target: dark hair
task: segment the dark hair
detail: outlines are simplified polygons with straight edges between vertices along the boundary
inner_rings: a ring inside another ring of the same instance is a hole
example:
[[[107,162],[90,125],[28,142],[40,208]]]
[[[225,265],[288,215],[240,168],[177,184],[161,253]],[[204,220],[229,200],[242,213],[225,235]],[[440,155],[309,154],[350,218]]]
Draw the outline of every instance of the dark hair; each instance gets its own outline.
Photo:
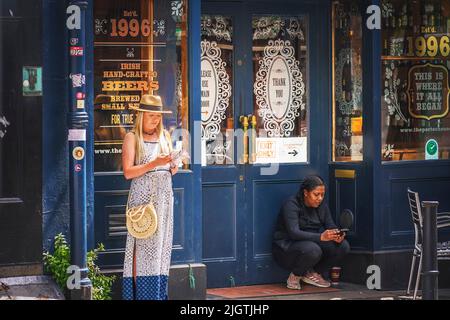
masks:
[[[309,192],[313,191],[315,189],[320,186],[325,186],[325,184],[323,180],[320,176],[314,175],[310,175],[312,176],[307,176],[303,181],[298,192],[297,196],[300,202],[303,204],[304,200],[304,190],[306,190]]]

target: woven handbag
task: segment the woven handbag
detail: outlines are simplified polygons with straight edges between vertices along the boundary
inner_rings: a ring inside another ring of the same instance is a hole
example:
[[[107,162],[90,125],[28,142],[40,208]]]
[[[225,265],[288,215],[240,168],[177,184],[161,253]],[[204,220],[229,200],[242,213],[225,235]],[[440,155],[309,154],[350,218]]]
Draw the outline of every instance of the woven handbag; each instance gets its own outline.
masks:
[[[128,232],[136,239],[146,239],[152,236],[156,232],[157,228],[157,216],[156,211],[152,202],[142,205],[129,208],[127,203],[126,216],[126,223]]]

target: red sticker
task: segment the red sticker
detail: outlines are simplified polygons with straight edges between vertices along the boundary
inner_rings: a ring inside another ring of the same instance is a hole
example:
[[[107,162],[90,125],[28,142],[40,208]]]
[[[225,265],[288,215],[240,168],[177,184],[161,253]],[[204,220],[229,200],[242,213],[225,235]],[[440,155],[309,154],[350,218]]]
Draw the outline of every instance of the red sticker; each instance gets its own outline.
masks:
[[[84,54],[84,48],[82,47],[71,47],[70,50],[70,55],[73,56],[83,56]]]
[[[82,170],[82,166],[80,164],[76,164],[75,167],[75,171],[77,172],[81,172]]]

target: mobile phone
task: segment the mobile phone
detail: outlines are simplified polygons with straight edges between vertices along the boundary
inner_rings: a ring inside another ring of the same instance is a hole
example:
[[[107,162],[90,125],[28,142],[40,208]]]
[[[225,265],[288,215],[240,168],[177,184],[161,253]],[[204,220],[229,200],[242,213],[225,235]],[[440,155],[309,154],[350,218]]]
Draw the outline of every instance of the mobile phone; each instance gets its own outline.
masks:
[[[338,232],[339,236],[341,236],[345,233],[349,231],[350,230],[345,228],[343,229],[339,229]]]
[[[172,151],[170,155],[171,155],[171,156],[174,161],[178,161],[182,154],[182,150],[174,150],[176,151]]]

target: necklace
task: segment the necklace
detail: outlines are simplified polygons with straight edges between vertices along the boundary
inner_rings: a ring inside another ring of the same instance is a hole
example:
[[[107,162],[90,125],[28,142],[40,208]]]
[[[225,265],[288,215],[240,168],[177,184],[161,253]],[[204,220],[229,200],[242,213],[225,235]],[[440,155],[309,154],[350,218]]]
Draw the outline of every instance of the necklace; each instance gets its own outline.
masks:
[[[149,136],[154,136],[156,134],[156,130],[154,130],[150,133],[144,131],[143,134]]]

